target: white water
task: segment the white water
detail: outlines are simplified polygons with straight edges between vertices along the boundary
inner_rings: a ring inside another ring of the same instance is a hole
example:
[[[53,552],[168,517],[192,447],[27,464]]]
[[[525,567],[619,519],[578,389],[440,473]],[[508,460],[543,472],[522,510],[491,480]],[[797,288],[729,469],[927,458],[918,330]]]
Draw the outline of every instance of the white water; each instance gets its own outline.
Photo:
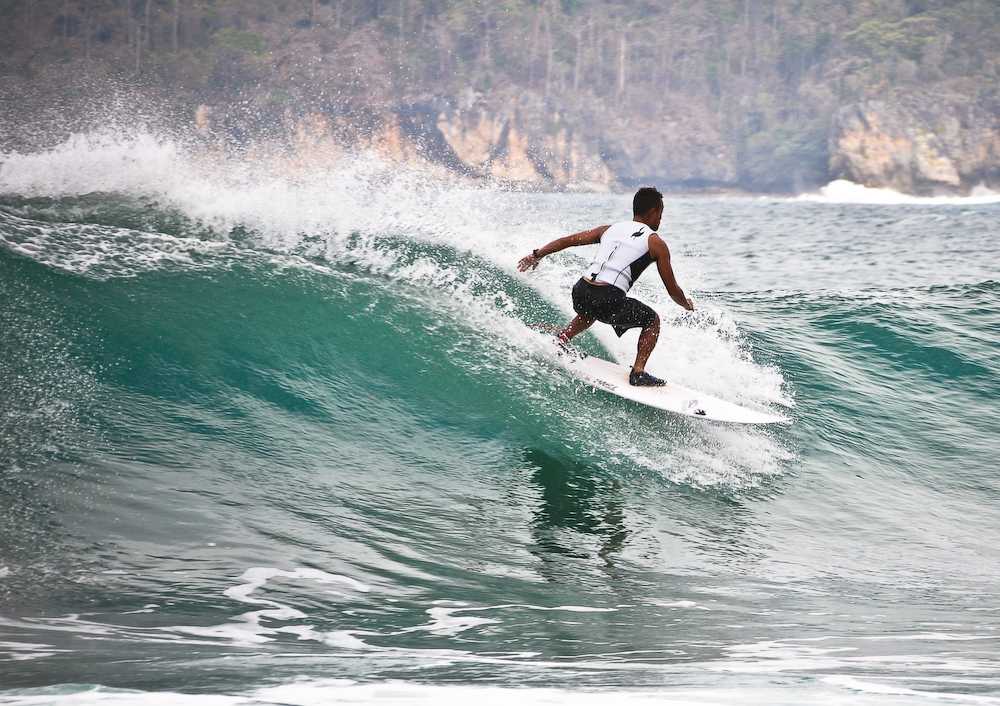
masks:
[[[1000,203],[1000,194],[982,185],[975,186],[968,196],[936,196],[928,197],[908,195],[891,189],[869,187],[846,180],[834,180],[816,192],[799,195],[796,200],[829,203],[842,203],[888,205],[976,205],[994,203]]]
[[[996,705],[1000,699],[984,696],[956,694],[948,691],[922,692],[882,684],[859,678],[823,677],[808,685],[791,686],[780,683],[765,683],[726,688],[688,688],[667,686],[660,688],[604,690],[573,690],[531,687],[520,688],[453,685],[431,685],[402,681],[362,683],[344,679],[305,679],[244,694],[222,695],[199,695],[174,692],[148,692],[102,688],[67,689],[63,688],[28,690],[0,695],[0,704],[11,706],[73,706],[95,704],[115,706],[310,706],[379,704],[386,706],[455,706],[473,703],[485,706],[507,706],[512,703],[528,706],[633,706],[659,704],[674,706],[797,706],[810,703],[819,706],[911,706],[925,704]]]

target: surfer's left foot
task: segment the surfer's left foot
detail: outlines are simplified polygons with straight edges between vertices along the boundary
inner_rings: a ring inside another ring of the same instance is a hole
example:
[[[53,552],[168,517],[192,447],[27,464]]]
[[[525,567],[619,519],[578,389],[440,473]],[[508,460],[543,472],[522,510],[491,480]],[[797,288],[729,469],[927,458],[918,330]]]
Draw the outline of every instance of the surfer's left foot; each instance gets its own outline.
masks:
[[[638,372],[633,371],[630,372],[629,379],[629,384],[633,386],[666,386],[666,381],[656,377],[644,371]]]

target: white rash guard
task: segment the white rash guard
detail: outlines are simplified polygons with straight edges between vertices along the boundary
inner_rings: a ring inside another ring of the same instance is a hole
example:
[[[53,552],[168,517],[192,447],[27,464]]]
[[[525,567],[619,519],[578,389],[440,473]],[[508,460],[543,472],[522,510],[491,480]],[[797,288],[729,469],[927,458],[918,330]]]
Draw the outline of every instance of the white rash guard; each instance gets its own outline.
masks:
[[[592,280],[610,284],[628,292],[635,281],[653,260],[649,250],[648,237],[655,232],[647,225],[633,221],[626,221],[613,224],[603,234],[596,254],[585,276]]]

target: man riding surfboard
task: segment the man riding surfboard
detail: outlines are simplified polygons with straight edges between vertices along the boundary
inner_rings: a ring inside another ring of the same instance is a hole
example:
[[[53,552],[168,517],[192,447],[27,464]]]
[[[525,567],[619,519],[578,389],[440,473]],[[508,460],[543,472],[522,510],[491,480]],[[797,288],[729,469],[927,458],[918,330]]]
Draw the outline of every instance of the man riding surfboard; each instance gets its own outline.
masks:
[[[564,344],[587,329],[597,320],[612,326],[619,337],[630,328],[640,328],[637,355],[629,377],[629,384],[636,386],[663,386],[665,381],[646,372],[645,366],[659,336],[660,320],[654,309],[626,294],[648,265],[655,262],[661,279],[670,297],[680,306],[690,311],[695,307],[677,283],[670,262],[670,254],[666,244],[656,232],[660,225],[663,211],[662,193],[651,186],[638,189],[633,199],[633,219],[599,227],[569,235],[550,242],[519,261],[518,268],[521,273],[534,269],[544,257],[574,246],[600,244],[597,252],[586,272],[572,289],[573,307],[577,315],[558,335],[558,341]]]

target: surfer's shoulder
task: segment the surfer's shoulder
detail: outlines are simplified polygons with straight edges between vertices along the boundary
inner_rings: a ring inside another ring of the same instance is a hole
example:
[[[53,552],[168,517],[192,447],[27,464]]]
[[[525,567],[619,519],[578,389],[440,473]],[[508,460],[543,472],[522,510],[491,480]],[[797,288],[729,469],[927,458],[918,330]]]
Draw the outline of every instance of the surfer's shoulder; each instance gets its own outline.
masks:
[[[665,240],[656,232],[654,231],[649,234],[648,239],[649,250],[655,259],[658,255],[663,255],[669,258],[669,250]]]

